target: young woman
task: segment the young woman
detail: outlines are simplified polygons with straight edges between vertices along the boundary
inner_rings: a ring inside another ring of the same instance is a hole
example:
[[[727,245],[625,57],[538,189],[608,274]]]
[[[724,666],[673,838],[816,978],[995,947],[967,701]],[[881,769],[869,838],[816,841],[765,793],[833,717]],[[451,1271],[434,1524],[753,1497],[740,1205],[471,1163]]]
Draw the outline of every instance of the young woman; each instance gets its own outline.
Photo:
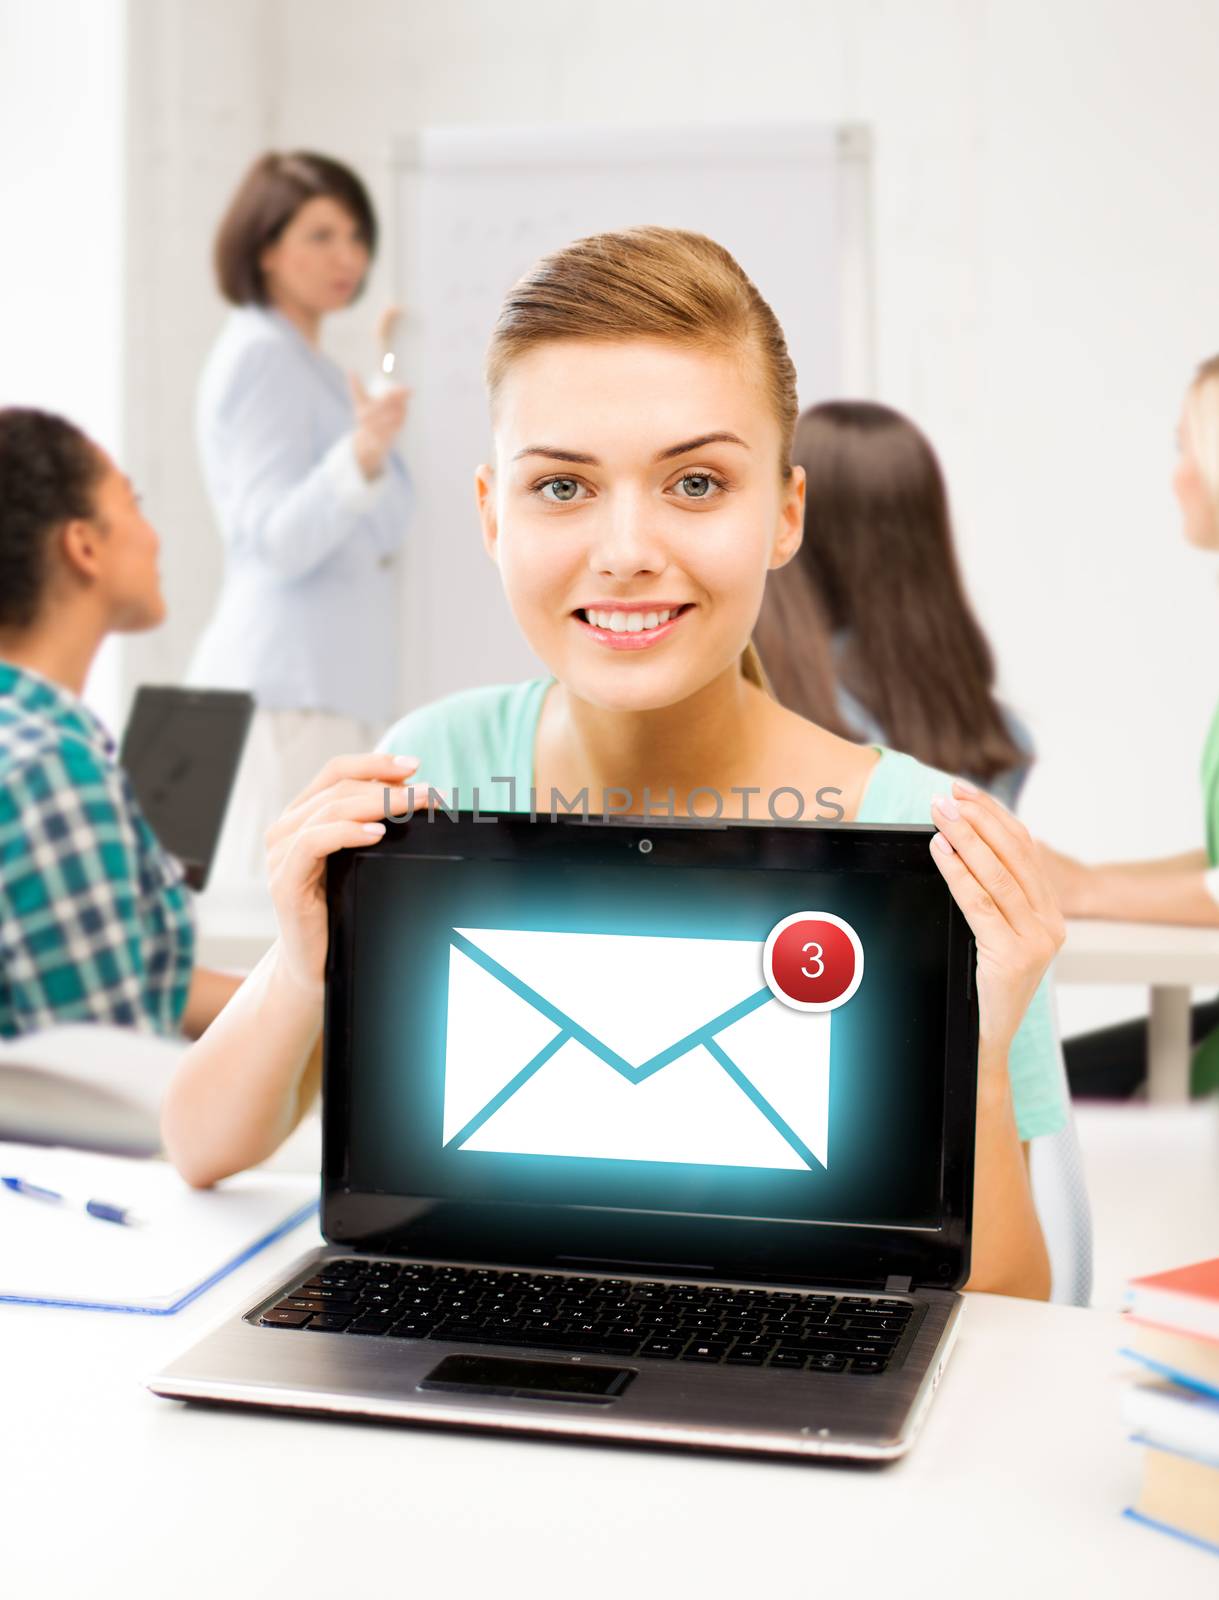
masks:
[[[195,968],[191,898],[180,866],[157,842],[114,755],[113,740],[80,698],[91,663],[106,635],[157,627],[166,613],[157,566],[158,541],[128,480],[101,449],[67,420],[35,409],[0,409],[0,1038],[68,1022],[100,1022],[198,1036],[237,986],[235,979]]]
[[[1201,766],[1206,846],[1175,857],[1148,861],[1089,865],[1040,845],[1041,857],[1066,916],[1203,925],[1219,925],[1219,707],[1204,744]],[[1186,393],[1177,433],[1178,456],[1172,482],[1187,543],[1207,552],[1219,549],[1219,355],[1201,363]],[[1147,1022],[1135,1020],[1067,1040],[1064,1051],[1073,1092],[1086,1096],[1121,1097],[1132,1093],[1146,1073]],[[1219,1088],[1219,1000],[1194,1006],[1191,1017],[1191,1037],[1194,1044],[1193,1087],[1197,1094]]]
[[[302,1113],[316,1088],[326,926],[322,882],[325,855],[382,834],[382,783],[395,783],[405,811],[413,772],[439,789],[502,795],[510,774],[522,810],[533,786],[544,809],[551,792],[626,788],[636,796],[716,787],[737,816],[752,795],[795,787],[815,815],[817,790],[835,786],[846,819],[938,822],[934,858],[977,935],[981,1022],[973,1286],[1044,1296],[1049,1274],[1020,1141],[1057,1129],[1063,1117],[1046,997],[1038,987],[1063,932],[1027,832],[992,799],[893,752],[851,744],[783,708],[759,687],[750,638],[768,571],[792,558],[802,536],[803,476],[789,465],[795,375],[775,317],[726,251],[699,235],[644,229],[581,241],[541,262],[507,297],[487,361],[496,457],[476,473],[483,535],[518,623],[552,675],[536,682],[464,693],[405,717],[386,737],[386,754],[334,763],[278,824],[270,839],[271,873],[282,938],[181,1071],[165,1105],[166,1146],[187,1178],[202,1185],[266,1156]]]
[[[965,774],[1013,808],[1032,760],[1031,740],[1014,716],[993,697],[994,656],[966,598],[955,556],[947,492],[939,462],[927,438],[900,412],[872,402],[832,401],[807,409],[797,422],[792,459],[806,474],[805,537],[795,560],[770,576],[754,637],[771,687],[781,703],[836,733],[893,747],[939,769]]]
[[[390,714],[383,687],[394,680],[396,596],[389,568],[407,525],[412,500],[405,467],[393,448],[406,414],[406,390],[394,386],[372,398],[320,349],[324,319],[352,303],[361,291],[376,244],[376,219],[364,184],[346,167],[321,155],[269,153],[256,162],[235,194],[217,234],[215,264],[220,291],[234,308],[208,359],[198,395],[198,430],[203,472],[225,545],[225,573],[219,601],[189,669],[191,682],[251,690],[258,705],[214,868],[214,879],[228,886],[263,882],[263,836],[292,794],[337,750],[371,747]]]

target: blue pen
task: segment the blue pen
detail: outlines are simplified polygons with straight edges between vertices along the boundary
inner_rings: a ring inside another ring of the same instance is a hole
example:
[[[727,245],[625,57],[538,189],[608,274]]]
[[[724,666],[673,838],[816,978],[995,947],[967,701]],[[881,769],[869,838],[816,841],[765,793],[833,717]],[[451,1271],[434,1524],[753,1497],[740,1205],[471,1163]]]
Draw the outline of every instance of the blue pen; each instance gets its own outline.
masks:
[[[2,1176],[0,1182],[12,1192],[49,1203],[58,1204],[66,1203],[66,1196],[56,1191],[34,1184],[15,1176]],[[128,1209],[100,1200],[90,1199],[84,1202],[84,1209],[88,1215],[106,1221],[128,1226],[136,1225],[137,1220]]]

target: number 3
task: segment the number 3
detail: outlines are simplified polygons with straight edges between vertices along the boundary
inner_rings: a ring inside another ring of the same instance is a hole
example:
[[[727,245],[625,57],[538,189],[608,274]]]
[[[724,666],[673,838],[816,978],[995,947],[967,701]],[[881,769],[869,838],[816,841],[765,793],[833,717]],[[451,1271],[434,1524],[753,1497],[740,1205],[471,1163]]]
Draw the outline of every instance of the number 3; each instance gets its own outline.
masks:
[[[816,952],[813,958],[817,970],[811,971],[805,966],[800,967],[801,972],[806,978],[813,979],[818,978],[824,974],[823,947],[818,942],[808,942],[802,946],[802,955],[810,951]]]

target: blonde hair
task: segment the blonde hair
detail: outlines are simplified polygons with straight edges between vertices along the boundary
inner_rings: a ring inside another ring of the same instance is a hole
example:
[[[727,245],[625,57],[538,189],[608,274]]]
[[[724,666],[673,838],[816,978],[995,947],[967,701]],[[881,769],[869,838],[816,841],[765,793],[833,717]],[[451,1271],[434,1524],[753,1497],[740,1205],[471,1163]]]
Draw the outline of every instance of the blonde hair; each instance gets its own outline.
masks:
[[[614,341],[649,338],[710,350],[750,347],[759,360],[764,387],[780,429],[780,472],[785,479],[791,475],[791,446],[797,414],[796,374],[779,321],[750,279],[727,250],[702,234],[649,226],[585,237],[539,260],[508,293],[494,328],[484,372],[492,408],[504,376],[514,360],[539,344],[561,340]],[[759,655],[751,642],[740,657],[745,679],[769,692]]]
[[[1199,364],[1186,397],[1184,416],[1190,450],[1211,502],[1213,515],[1219,526],[1219,354]]]

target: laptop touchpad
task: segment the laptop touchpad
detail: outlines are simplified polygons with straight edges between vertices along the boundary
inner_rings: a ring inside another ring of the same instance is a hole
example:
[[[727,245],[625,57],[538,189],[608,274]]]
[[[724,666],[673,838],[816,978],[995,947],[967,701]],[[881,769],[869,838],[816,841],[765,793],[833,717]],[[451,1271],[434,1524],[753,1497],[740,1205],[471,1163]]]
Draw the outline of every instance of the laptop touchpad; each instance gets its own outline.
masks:
[[[558,1362],[469,1355],[448,1355],[418,1385],[420,1389],[532,1399],[607,1404],[619,1397],[637,1373],[631,1369]]]

